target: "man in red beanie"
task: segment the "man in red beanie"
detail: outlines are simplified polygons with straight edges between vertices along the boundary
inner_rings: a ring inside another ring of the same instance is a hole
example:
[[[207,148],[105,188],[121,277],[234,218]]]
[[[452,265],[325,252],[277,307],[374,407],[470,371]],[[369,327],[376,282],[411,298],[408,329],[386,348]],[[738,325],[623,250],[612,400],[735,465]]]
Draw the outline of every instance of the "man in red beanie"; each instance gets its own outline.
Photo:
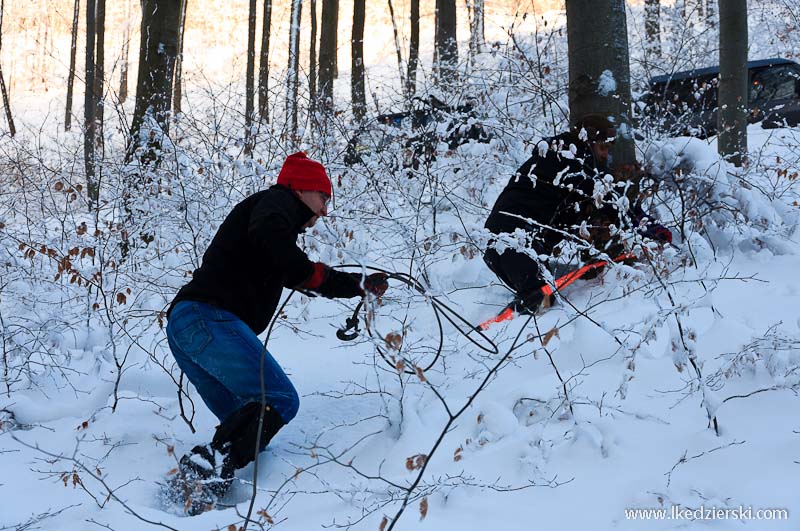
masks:
[[[274,186],[248,197],[233,208],[216,233],[191,281],[179,291],[168,311],[167,338],[176,361],[220,423],[210,444],[196,446],[180,460],[179,472],[171,482],[173,501],[185,502],[189,514],[197,514],[215,503],[228,489],[236,471],[255,459],[278,431],[296,415],[299,405],[297,392],[284,372],[256,335],[265,330],[275,311],[284,287],[310,290],[328,298],[344,298],[382,295],[389,285],[384,274],[363,275],[338,271],[318,262],[313,263],[297,245],[297,236],[326,214],[331,192],[331,182],[323,166],[300,152],[287,157]]]

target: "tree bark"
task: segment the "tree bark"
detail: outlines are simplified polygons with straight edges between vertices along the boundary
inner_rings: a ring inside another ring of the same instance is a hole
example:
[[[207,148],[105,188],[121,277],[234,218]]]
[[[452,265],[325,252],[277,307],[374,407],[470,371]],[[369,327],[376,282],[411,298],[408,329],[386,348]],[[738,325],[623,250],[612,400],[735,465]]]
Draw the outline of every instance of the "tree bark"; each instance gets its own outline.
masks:
[[[600,114],[608,118],[618,126],[618,136],[612,151],[613,160],[616,166],[635,164],[635,149],[630,116],[631,102],[629,56],[625,4],[624,0],[566,0],[569,70],[569,95],[570,123],[575,124],[588,114]]]
[[[718,91],[718,153],[737,166],[741,166],[746,162],[747,146],[747,109],[748,87],[747,50],[748,43],[747,0],[719,0],[719,49],[720,81]]]
[[[321,110],[330,114],[334,110],[333,99],[333,86],[337,65],[337,37],[339,0],[322,0],[322,17],[320,35],[319,68],[319,82],[318,91]]]
[[[74,81],[75,77],[77,41],[80,5],[80,0],[75,0],[74,5],[71,38],[70,63],[67,84],[66,106],[64,123],[65,131],[69,131],[71,127],[73,100]],[[0,13],[1,18],[3,13]]]
[[[128,161],[134,155],[136,150],[145,146],[149,148],[142,156],[142,162],[159,161],[162,136],[168,134],[175,63],[177,55],[181,0],[142,0],[142,13],[141,36],[136,98],[136,103],[130,131],[131,140],[128,152]],[[157,126],[143,131],[142,127],[146,116],[151,116]]]
[[[485,45],[484,14],[485,8],[485,4],[484,0],[472,0],[472,17],[470,21],[470,47],[469,45],[470,58],[473,59],[478,54],[482,52]]]
[[[99,195],[99,188],[96,181],[96,155],[95,151],[96,129],[96,108],[94,92],[96,88],[95,75],[96,12],[96,0],[87,0],[86,7],[86,34],[85,67],[84,120],[85,129],[84,136],[84,162],[87,184],[87,188],[91,210],[93,198]]]
[[[180,26],[178,36],[178,50],[175,67],[175,75],[173,95],[173,105],[175,114],[182,112],[182,72],[183,60],[184,38],[186,18],[186,13],[188,5],[188,0],[181,0],[180,15]]]
[[[646,42],[645,55],[647,65],[651,65],[661,57],[660,10],[660,0],[645,0],[645,24]]]
[[[1,64],[0,67],[0,93],[2,93],[3,103],[9,129],[9,132],[12,137],[16,135],[16,130],[11,111],[9,98],[4,79]],[[4,7],[4,0],[0,0],[0,52],[2,49],[2,27]]]
[[[407,98],[411,98],[416,92],[416,77],[419,57],[420,37],[419,29],[420,17],[420,0],[410,0],[410,36],[407,83],[406,90]]]
[[[302,0],[292,0],[291,8],[290,27],[289,50],[289,58],[287,88],[287,122],[289,125],[289,138],[292,146],[298,145],[298,102],[299,74],[300,30],[302,10]]]
[[[437,81],[447,85],[455,81],[456,66],[458,62],[458,52],[456,36],[456,29],[457,21],[455,0],[436,0],[436,26],[435,43],[437,70],[439,74]]]
[[[262,34],[260,55],[259,76],[259,117],[262,122],[269,122],[268,109],[269,59],[269,52],[271,21],[272,7],[272,0],[264,0],[262,27]]]
[[[246,156],[251,156],[253,147],[252,128],[255,103],[255,58],[256,54],[255,43],[257,11],[257,4],[256,0],[249,0],[248,30],[247,60],[246,71],[245,117],[244,152]]]
[[[394,6],[393,8],[392,0],[388,0],[388,4],[393,31],[399,74],[402,87],[406,86],[405,74],[404,74],[402,54],[398,28],[395,16]],[[363,28],[361,34],[361,40],[363,41]],[[362,43],[362,59],[363,57],[363,42]],[[354,14],[354,29],[355,27],[355,12]]]
[[[317,54],[317,4],[316,0],[310,0],[310,16],[311,30],[309,56],[309,112],[312,116],[316,112],[317,98],[317,71],[318,67]]]
[[[365,75],[365,70],[363,58],[363,48],[365,17],[365,0],[354,0],[351,48],[352,69],[351,88],[351,96],[354,116],[357,122],[361,122],[364,118],[366,114]]]
[[[123,40],[123,44],[121,56],[120,81],[119,94],[119,99],[120,103],[124,103],[127,99],[128,93],[128,81],[129,61],[130,33],[131,0],[127,0],[126,5],[126,9],[125,26]]]
[[[95,84],[93,92],[95,100],[95,121],[96,125],[95,132],[95,148],[102,153],[104,149],[104,136],[103,132],[104,122],[104,95],[105,91],[104,76],[105,34],[105,10],[106,0],[96,0],[96,17],[95,36],[96,40],[95,49],[95,76],[94,80]],[[98,177],[98,182],[101,176],[99,173],[102,167],[97,167]]]

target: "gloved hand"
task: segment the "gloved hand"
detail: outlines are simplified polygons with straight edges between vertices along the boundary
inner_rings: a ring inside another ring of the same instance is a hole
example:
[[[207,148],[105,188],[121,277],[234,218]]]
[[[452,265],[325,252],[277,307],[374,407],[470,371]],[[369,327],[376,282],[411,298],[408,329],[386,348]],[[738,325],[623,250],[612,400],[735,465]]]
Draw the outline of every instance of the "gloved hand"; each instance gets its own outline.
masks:
[[[672,235],[671,231],[662,225],[657,223],[652,223],[640,230],[639,234],[645,237],[661,243],[672,243]]]
[[[368,292],[378,297],[382,296],[388,288],[387,275],[383,273],[373,273],[365,277],[360,273],[338,271],[320,263],[316,263],[309,279],[300,287],[314,291],[327,298],[340,298],[363,297]]]
[[[388,283],[388,274],[380,272],[369,274],[364,280],[364,291],[371,293],[376,297],[379,298],[385,293],[389,286]]]

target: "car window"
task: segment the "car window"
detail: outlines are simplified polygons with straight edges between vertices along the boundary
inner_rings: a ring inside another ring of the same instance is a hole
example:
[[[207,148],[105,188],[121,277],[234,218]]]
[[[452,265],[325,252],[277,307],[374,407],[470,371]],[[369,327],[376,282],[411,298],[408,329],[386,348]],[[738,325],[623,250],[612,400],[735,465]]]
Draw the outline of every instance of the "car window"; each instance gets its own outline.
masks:
[[[797,80],[800,76],[791,66],[782,66],[762,70],[755,72],[751,80],[750,103],[762,103],[777,100],[790,99],[796,96]]]

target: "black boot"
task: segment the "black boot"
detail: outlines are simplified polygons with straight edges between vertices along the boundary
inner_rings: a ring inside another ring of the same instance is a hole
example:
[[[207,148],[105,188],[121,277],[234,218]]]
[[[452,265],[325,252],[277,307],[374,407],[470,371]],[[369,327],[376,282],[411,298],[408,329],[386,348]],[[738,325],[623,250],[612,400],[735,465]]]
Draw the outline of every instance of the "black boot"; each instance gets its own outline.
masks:
[[[181,457],[178,468],[167,482],[167,487],[165,493],[166,498],[169,502],[182,505],[185,512],[190,515],[196,515],[214,507],[218,498],[213,487],[219,482],[215,454],[209,445],[197,445],[188,453]]]
[[[226,418],[217,428],[210,447],[224,457],[221,468],[220,477],[223,481],[220,485],[223,493],[227,490],[232,482],[236,470],[242,468],[254,460],[258,452],[263,451],[274,436],[285,423],[276,410],[268,405],[262,407],[261,402],[250,402]],[[260,420],[262,422],[260,434],[258,429]],[[258,441],[258,449],[255,447]],[[263,410],[263,421],[261,414]]]

